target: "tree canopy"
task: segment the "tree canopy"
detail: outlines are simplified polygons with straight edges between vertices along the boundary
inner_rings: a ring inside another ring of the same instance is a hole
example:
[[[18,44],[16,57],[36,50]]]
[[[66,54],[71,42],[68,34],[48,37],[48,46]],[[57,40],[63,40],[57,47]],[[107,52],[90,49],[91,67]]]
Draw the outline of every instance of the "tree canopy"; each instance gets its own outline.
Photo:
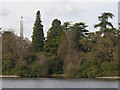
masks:
[[[2,61],[3,68],[2,66],[2,71],[4,75],[18,75],[22,77],[56,77],[71,77],[90,78],[106,76],[119,76],[119,62],[118,64],[119,58],[119,53],[118,55],[120,44],[120,30],[116,28],[113,27],[112,22],[109,22],[109,18],[113,19],[113,14],[108,12],[104,12],[101,16],[97,16],[100,22],[94,26],[96,28],[100,26],[99,31],[91,32],[87,29],[88,25],[84,22],[79,22],[75,23],[69,22],[65,22],[62,24],[60,20],[56,19],[53,20],[51,26],[48,31],[46,39],[44,39],[43,25],[42,24],[40,12],[39,10],[36,14],[36,18],[33,29],[32,42],[27,39],[23,38],[22,43],[23,41],[22,48],[23,46],[22,55],[22,62],[21,59],[21,41],[20,37],[14,34],[14,32],[10,31],[6,31],[2,32],[2,51],[3,63]]]
[[[45,37],[44,39],[43,25],[40,23],[42,23],[41,18],[40,11],[37,11],[36,16],[36,18],[33,29],[32,41],[32,45],[31,48],[32,46],[32,51],[35,52],[39,52],[43,50],[44,42]]]

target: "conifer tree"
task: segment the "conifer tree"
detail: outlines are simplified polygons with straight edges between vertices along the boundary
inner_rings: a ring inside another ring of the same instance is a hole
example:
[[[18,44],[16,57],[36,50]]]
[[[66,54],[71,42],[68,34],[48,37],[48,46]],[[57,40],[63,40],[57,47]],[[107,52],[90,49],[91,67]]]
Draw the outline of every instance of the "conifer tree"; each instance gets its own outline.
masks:
[[[103,12],[101,16],[98,16],[98,19],[99,19],[100,23],[98,23],[98,24],[94,25],[94,28],[97,28],[100,27],[100,30],[101,32],[105,32],[106,30],[110,30],[110,28],[108,28],[108,27],[111,27],[111,29],[114,29],[114,27],[111,22],[108,21],[110,17],[110,19],[113,19],[114,15],[112,13],[109,13],[109,12],[104,12],[104,13]],[[109,26],[107,27],[107,26]]]
[[[42,23],[41,18],[40,11],[37,11],[36,16],[36,18],[33,29],[32,42],[32,51],[35,52],[39,52],[43,50],[44,43],[44,39],[46,38],[44,38],[43,25],[40,23]]]
[[[54,19],[52,23],[52,26],[49,30],[47,34],[47,39],[45,43],[45,47],[44,47],[46,52],[49,52],[53,54],[57,54],[57,50],[59,45],[61,36],[63,32],[62,30],[61,23],[58,19]]]

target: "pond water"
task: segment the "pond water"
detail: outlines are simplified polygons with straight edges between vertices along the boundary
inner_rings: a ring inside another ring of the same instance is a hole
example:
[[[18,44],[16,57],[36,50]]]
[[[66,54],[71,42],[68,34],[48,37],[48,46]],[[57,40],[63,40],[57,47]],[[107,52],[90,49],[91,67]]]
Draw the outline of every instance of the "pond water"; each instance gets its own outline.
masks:
[[[100,79],[80,79],[82,78],[78,79],[80,78],[72,79],[68,79],[58,78],[60,79],[56,78],[3,78],[2,81],[2,88],[118,88],[118,80],[110,80],[104,79],[106,80]]]

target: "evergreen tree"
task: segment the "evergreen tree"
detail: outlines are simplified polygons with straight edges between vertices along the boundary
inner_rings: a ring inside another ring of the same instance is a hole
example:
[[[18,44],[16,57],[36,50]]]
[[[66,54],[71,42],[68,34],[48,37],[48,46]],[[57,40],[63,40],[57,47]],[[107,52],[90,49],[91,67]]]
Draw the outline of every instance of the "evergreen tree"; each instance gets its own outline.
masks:
[[[83,22],[78,22],[80,23],[75,23],[71,28],[71,30],[75,31],[76,35],[75,34],[76,37],[74,38],[79,40],[82,39],[87,35],[88,31],[86,28],[87,27],[89,27]]]
[[[61,23],[58,19],[55,19],[54,21],[53,19],[52,26],[49,30],[47,34],[47,39],[45,43],[45,51],[50,53],[53,54],[57,54],[57,50],[59,45],[61,36],[63,32],[62,30]]]
[[[108,12],[109,13],[104,12],[103,14],[102,12],[102,15],[98,17],[98,18],[100,22],[101,23],[99,23],[95,25],[94,24],[94,28],[96,28],[100,27],[101,32],[105,32],[106,30],[110,30],[107,26],[111,27],[112,30],[114,28],[111,22],[108,21],[109,18],[113,19],[114,15],[113,14]]]
[[[43,50],[44,42],[44,38],[43,25],[40,23],[42,23],[41,18],[40,12],[39,10],[36,14],[36,18],[33,29],[32,42],[32,51],[35,52],[39,52]]]

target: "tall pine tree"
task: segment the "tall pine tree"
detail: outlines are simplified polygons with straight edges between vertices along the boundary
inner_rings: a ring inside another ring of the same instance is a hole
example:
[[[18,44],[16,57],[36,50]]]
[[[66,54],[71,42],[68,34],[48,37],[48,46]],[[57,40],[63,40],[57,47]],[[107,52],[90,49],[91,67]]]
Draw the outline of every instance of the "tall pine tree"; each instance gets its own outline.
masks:
[[[32,51],[35,52],[39,52],[43,50],[44,43],[44,39],[46,38],[44,38],[43,25],[40,23],[42,23],[41,18],[40,11],[37,11],[36,16],[36,18],[33,29],[32,42]]]
[[[56,19],[54,19],[52,23],[52,27],[48,30],[47,35],[47,40],[45,42],[45,48],[44,46],[45,51],[50,53],[53,54],[57,54],[57,50],[59,45],[61,36],[63,32],[62,29],[60,20]]]

